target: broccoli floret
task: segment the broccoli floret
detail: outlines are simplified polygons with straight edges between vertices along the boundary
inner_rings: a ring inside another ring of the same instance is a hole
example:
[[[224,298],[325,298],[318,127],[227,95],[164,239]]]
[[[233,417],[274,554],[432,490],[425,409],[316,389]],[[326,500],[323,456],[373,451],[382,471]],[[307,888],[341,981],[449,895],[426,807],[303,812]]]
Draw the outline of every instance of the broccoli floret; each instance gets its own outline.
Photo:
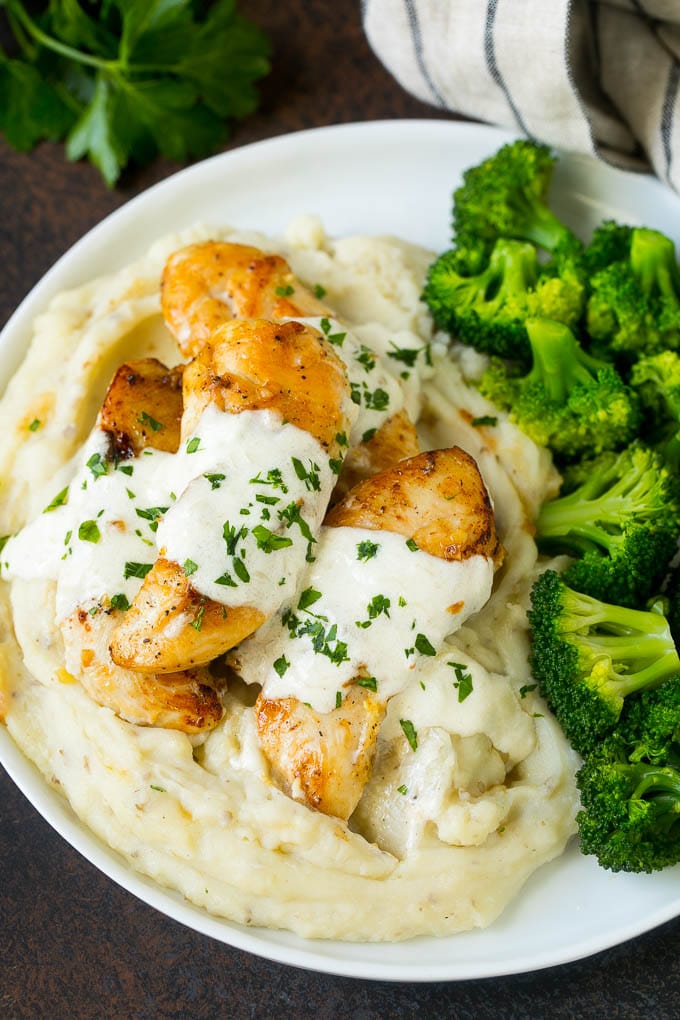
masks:
[[[566,553],[578,558],[562,575],[568,585],[597,599],[607,599],[623,606],[639,606],[663,581],[667,565],[675,550],[680,531],[680,493],[676,476],[667,469],[659,455],[639,444],[635,444],[613,459],[583,462],[584,479],[577,489],[543,505],[536,521],[536,537],[543,552]]]
[[[589,275],[596,273],[615,262],[626,260],[629,255],[633,227],[619,224],[614,221],[604,221],[594,231],[590,242],[585,249],[583,255],[583,262]]]
[[[630,382],[640,398],[644,421],[643,431],[648,441],[658,449],[668,466],[676,472],[680,471],[680,357],[675,351],[665,351],[658,354],[642,358],[634,365],[630,374]]]
[[[527,241],[551,252],[558,250],[579,250],[583,247],[576,237],[555,215],[547,205],[547,196],[556,159],[547,147],[524,139],[505,146],[478,165],[467,170],[463,176],[463,184],[454,192],[453,215],[454,241],[474,252],[490,252],[496,240],[501,237]]]
[[[612,263],[593,276],[587,310],[587,329],[595,341],[611,352],[629,354],[650,354],[669,348],[677,348],[680,344],[680,277],[672,241],[659,232],[645,228],[633,228],[630,233],[630,243],[627,257]]]
[[[633,693],[653,688],[680,671],[680,659],[660,603],[654,603],[652,610],[636,610],[603,602],[569,588],[558,573],[548,570],[534,582],[528,616],[531,628],[531,665],[540,689],[575,749],[585,755],[617,725],[626,698]]]
[[[674,676],[655,691],[631,698],[626,704],[620,727],[589,755],[576,777],[581,796],[582,808],[577,817],[582,852],[596,855],[601,865],[613,871],[651,872],[680,862],[680,685],[680,677]]]
[[[529,319],[526,324],[528,338],[532,349],[533,365],[527,376],[515,376],[501,363],[493,360],[480,382],[480,389],[484,396],[510,411],[510,418],[538,444],[548,446],[564,460],[576,459],[587,452],[594,454],[624,446],[635,437],[639,424],[639,408],[637,399],[612,366],[591,357],[583,350],[567,326],[549,319]]]
[[[523,361],[530,358],[530,347],[526,333],[525,320],[537,315],[577,324],[583,305],[583,285],[572,274],[566,282],[556,276],[541,276],[535,247],[527,243],[510,240],[499,240],[495,244],[486,268],[474,276],[459,273],[461,259],[459,251],[455,249],[440,256],[429,269],[423,296],[429,307],[436,324],[453,336],[483,352]]]

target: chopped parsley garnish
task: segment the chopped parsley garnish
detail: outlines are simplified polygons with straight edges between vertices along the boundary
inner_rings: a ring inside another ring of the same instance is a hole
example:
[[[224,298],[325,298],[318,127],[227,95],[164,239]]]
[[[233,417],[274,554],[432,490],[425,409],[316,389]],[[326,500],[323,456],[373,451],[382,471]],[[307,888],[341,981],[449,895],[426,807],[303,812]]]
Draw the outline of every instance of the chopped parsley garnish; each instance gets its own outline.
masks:
[[[71,539],[73,533],[71,529],[66,534],[64,540],[64,545],[68,545]],[[4,541],[3,544],[4,546]]]
[[[195,573],[198,569],[198,564],[191,559],[187,558],[184,562],[183,567],[184,572],[187,577]]]
[[[338,690],[336,693],[335,704],[335,708],[338,709],[342,706],[342,701],[343,699],[342,692]]]
[[[134,469],[132,465],[128,465],[124,464],[125,465],[118,465],[117,470],[129,476],[132,476]]]
[[[233,566],[234,571],[241,581],[244,583],[250,582],[250,575],[242,558],[234,557]]]
[[[225,480],[226,476],[220,473],[207,473],[203,476],[211,483],[211,490],[215,490],[220,488],[222,482]]]
[[[397,792],[404,796],[407,795],[408,791],[407,787],[403,784],[402,784],[397,788]]]
[[[414,752],[416,751],[418,744],[417,734],[415,728],[410,720],[400,719],[400,725],[409,745]]]
[[[315,297],[318,299],[322,299],[326,295],[327,291],[320,283],[315,284],[313,292]]]
[[[252,535],[256,540],[258,548],[268,554],[273,552],[293,545],[293,540],[286,536],[276,534],[265,526],[261,524],[252,529]]]
[[[7,542],[12,535],[8,534],[0,537],[0,553],[3,550]],[[69,532],[64,544],[68,544],[68,540],[70,539],[70,534]]]
[[[473,691],[473,681],[472,676],[468,671],[467,664],[463,664],[455,662],[447,662],[447,665],[454,669],[456,679],[453,683],[454,688],[458,689],[458,699],[459,703],[464,701]]]
[[[155,419],[143,410],[138,417],[138,422],[143,425],[148,426],[152,431],[157,432],[164,429],[164,425]]]
[[[325,317],[321,319],[320,326],[327,340],[331,343],[337,346],[342,346],[346,337],[346,332],[342,332],[332,333],[332,326],[328,318]]]
[[[399,596],[398,602],[398,606],[403,608],[407,606],[407,602],[403,596]]]
[[[297,457],[292,457],[291,459],[297,478],[305,482],[305,486],[308,491],[320,491],[319,465],[310,460],[308,469],[304,467],[301,461]]]
[[[68,501],[69,487],[67,486],[59,492],[42,512],[47,513],[52,511],[61,506],[66,505]]]
[[[100,453],[96,452],[86,461],[86,466],[90,469],[95,480],[107,474],[108,470],[108,464],[102,458]]]
[[[281,656],[273,662],[273,667],[279,677],[283,677],[290,665],[290,663],[285,656]]]
[[[136,495],[131,489],[127,488],[126,487],[126,492],[129,499],[135,499]]]
[[[81,523],[78,530],[78,538],[81,540],[96,544],[101,540],[101,534],[99,528],[95,520],[86,520]]]
[[[376,357],[374,353],[370,348],[361,343],[359,352],[354,354],[354,359],[363,366],[365,371],[369,373],[375,368],[376,362]]]
[[[372,391],[363,380],[361,384],[355,383],[350,383],[351,397],[352,401],[357,405],[361,405],[362,401],[365,407],[373,410],[382,411],[386,410],[389,405],[389,396],[387,392],[379,387]]]
[[[258,493],[256,496],[256,501],[264,504],[271,505],[277,505],[280,501],[280,497],[270,496],[263,494]]]
[[[255,476],[249,480],[249,484],[270,485],[274,488],[279,488],[285,495],[289,491],[287,486],[283,481],[281,470],[277,468],[269,470],[265,478],[262,478],[260,472]]]
[[[390,599],[381,594],[380,594],[373,597],[367,606],[368,615],[371,620],[375,619],[382,614],[389,618],[391,613],[389,611],[391,603]]]
[[[387,356],[394,360],[402,363],[412,369],[415,365],[419,354],[425,350],[425,348],[400,348],[392,341],[390,341],[393,350],[387,352]]]
[[[379,544],[366,540],[357,544],[357,559],[360,561],[367,561],[375,557],[380,547]]]
[[[167,789],[159,785],[154,784],[150,784],[150,788],[155,791],[163,793],[167,793]]]
[[[307,610],[310,606],[314,604],[322,597],[322,593],[312,587],[311,587],[304,590],[301,594],[298,603],[298,609],[302,611]]]
[[[151,563],[144,563],[132,561],[126,561],[124,569],[124,578],[127,579],[131,577],[141,578],[145,578],[154,565]]]
[[[342,468],[343,460],[334,458],[329,458],[329,466],[333,474],[339,475]]]
[[[205,611],[205,605],[201,604],[198,611],[196,618],[191,622],[191,626],[197,631],[201,631],[203,618]]]
[[[310,543],[316,543],[316,540],[312,534],[309,526],[302,515],[298,504],[293,502],[278,512],[279,520],[285,521],[288,528],[294,525],[298,526],[303,537]]]
[[[530,684],[524,685],[519,689],[520,698],[523,699],[530,693],[537,689],[537,683]]]
[[[238,527],[232,526],[228,520],[223,524],[223,537],[226,544],[227,554],[233,556],[237,556],[237,546],[238,542],[246,537],[248,533],[248,529],[244,526]]]
[[[377,692],[377,680],[375,677],[367,676],[361,676],[354,679],[354,684],[373,692]]]
[[[151,531],[156,532],[158,527],[158,520],[168,511],[169,507],[151,507],[146,509],[136,508],[136,515],[150,522],[149,527]]]
[[[415,647],[419,653],[428,656],[435,656],[437,652],[427,637],[424,634],[420,633],[416,636]]]
[[[131,605],[127,597],[123,592],[112,596],[110,600],[111,609],[112,608],[117,610],[126,611],[130,609]]]
[[[28,431],[34,432],[38,430],[42,424],[40,419],[36,418],[28,425]]]
[[[494,416],[480,416],[472,419],[470,423],[473,426],[490,426],[492,427],[498,425],[498,418]]]
[[[291,296],[294,292],[294,287],[291,285],[285,285],[281,286],[277,286],[275,289],[275,293],[277,296],[286,297]]]
[[[373,428],[366,430],[362,435],[361,440],[364,444],[370,442],[373,438],[377,432],[377,428]]]
[[[200,446],[200,437],[196,436],[187,441],[186,450],[186,454],[192,454],[198,451]]]
[[[410,551],[418,551],[419,547],[413,538],[407,540],[405,544]]]
[[[214,583],[219,585],[233,587],[237,587],[237,584],[229,573],[226,571],[219,577],[215,579]]]
[[[343,447],[349,447],[349,441],[346,433],[344,431],[336,434],[335,438],[338,446]]]

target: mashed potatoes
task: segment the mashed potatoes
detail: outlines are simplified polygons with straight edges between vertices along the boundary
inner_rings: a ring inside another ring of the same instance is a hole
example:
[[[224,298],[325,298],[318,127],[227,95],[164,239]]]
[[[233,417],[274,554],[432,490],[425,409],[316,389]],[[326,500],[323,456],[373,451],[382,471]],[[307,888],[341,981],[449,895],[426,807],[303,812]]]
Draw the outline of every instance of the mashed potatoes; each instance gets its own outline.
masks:
[[[506,560],[489,603],[457,632],[444,657],[461,666],[456,683],[441,657],[419,667],[408,687],[389,701],[371,778],[348,825],[293,801],[274,785],[256,735],[253,688],[233,681],[224,696],[225,716],[216,729],[201,737],[131,725],[94,703],[64,668],[63,640],[55,624],[52,582],[19,579],[1,585],[0,711],[13,738],[92,830],[139,870],[216,914],[247,924],[286,928],[304,936],[356,940],[398,940],[421,934],[447,934],[490,924],[536,868],[561,853],[575,826],[574,756],[536,691],[528,670],[525,607],[537,560],[529,520],[556,482],[548,456],[503,419],[495,425],[473,425],[474,420],[497,413],[465,382],[478,368],[468,351],[450,355],[434,342],[431,365],[409,372],[397,361],[391,364],[425,449],[457,444],[475,457],[493,498]],[[1,533],[11,535],[39,513],[73,475],[72,459],[89,433],[113,372],[122,361],[151,355],[173,365],[179,354],[160,317],[158,281],[166,256],[182,245],[209,237],[249,243],[285,254],[299,279],[325,288],[328,302],[366,345],[381,354],[396,346],[419,349],[431,331],[419,294],[429,254],[395,240],[354,238],[331,242],[315,219],[297,220],[284,239],[272,242],[258,235],[199,229],[157,242],[144,261],[59,297],[36,323],[35,339],[0,406]],[[402,720],[409,719],[418,735],[416,748],[404,736]]]

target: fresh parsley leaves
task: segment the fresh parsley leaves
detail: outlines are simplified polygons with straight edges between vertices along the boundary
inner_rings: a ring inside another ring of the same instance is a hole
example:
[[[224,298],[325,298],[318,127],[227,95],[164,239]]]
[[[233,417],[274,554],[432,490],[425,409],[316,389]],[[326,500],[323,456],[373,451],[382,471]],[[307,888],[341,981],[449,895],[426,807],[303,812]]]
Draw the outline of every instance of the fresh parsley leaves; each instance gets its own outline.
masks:
[[[108,186],[113,186],[128,162],[146,163],[158,152],[175,161],[204,156],[220,147],[227,138],[227,119],[245,117],[257,107],[256,81],[269,72],[269,42],[260,29],[236,12],[234,0],[220,0],[207,6],[188,0],[115,0],[97,5],[77,0],[45,4],[38,18],[30,16],[35,6],[15,0],[3,0],[4,23],[17,40],[17,59],[9,59],[0,49],[0,129],[11,146],[26,152],[43,139],[65,140],[68,159],[88,158],[101,172]]]

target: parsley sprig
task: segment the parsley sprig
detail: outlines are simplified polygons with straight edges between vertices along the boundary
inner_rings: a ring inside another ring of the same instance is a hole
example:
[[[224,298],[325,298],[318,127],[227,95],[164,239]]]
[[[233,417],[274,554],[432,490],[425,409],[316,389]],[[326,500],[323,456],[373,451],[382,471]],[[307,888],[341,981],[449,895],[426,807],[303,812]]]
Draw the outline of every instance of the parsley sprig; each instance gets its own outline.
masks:
[[[175,161],[203,156],[220,147],[227,140],[227,119],[244,117],[255,110],[258,98],[254,82],[269,72],[269,42],[260,29],[235,12],[235,0],[220,0],[208,6],[188,0],[111,0],[96,3],[73,0],[56,0],[31,5],[15,0],[0,2],[19,51],[12,58],[0,49],[0,130],[13,147],[26,152],[43,139],[65,140],[67,157],[73,161],[86,156],[100,171],[110,187],[130,160],[144,164],[158,152]]]

